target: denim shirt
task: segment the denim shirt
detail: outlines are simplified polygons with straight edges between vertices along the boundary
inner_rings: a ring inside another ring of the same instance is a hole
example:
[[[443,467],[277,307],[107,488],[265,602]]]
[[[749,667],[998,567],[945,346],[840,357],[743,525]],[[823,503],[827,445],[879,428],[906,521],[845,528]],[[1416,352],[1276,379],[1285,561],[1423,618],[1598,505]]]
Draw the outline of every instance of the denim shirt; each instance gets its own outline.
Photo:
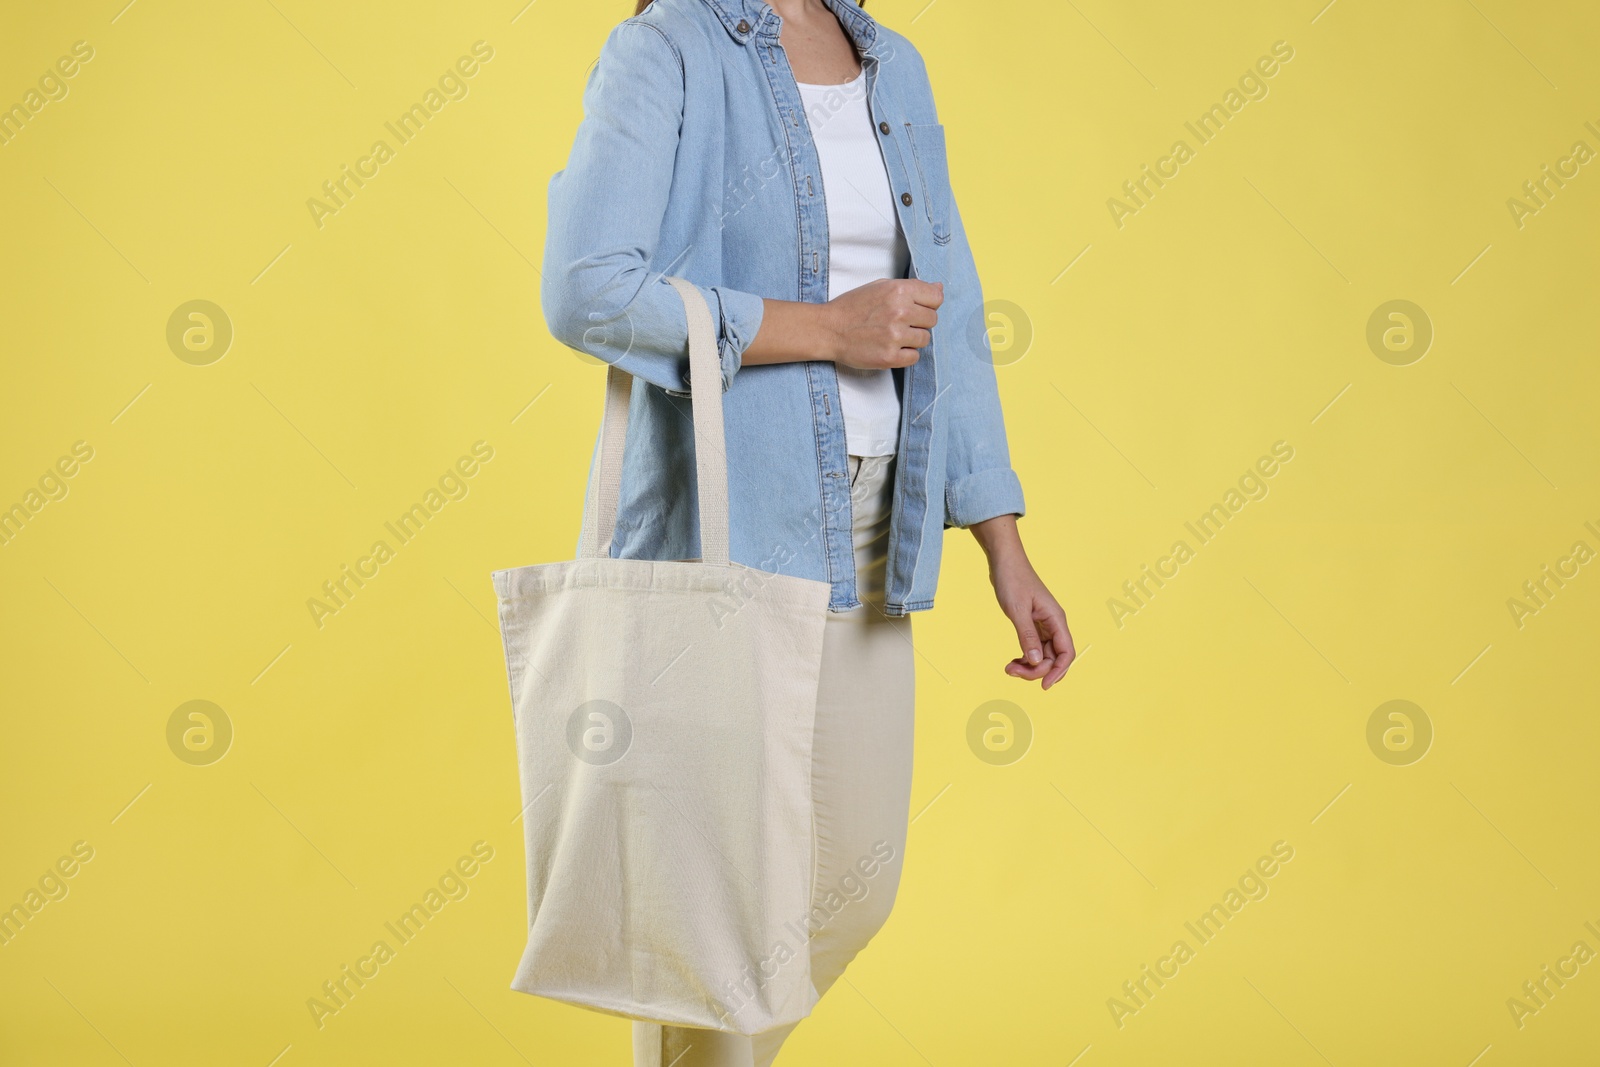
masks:
[[[584,89],[584,113],[566,167],[552,177],[541,293],[543,313],[556,339],[635,376],[612,557],[691,560],[699,555],[685,313],[681,299],[662,275],[680,276],[702,289],[716,325],[724,395],[732,559],[753,568],[831,583],[830,611],[858,607],[846,442],[835,364],[823,360],[741,367],[741,355],[763,322],[763,298],[820,303],[829,299],[829,233],[821,168],[808,117],[779,36],[781,18],[762,0],[659,0],[611,30]],[[949,181],[944,138],[922,59],[911,43],[848,0],[825,0],[862,57],[870,112],[911,256],[910,276],[945,285],[937,326],[915,364],[894,371],[902,409],[883,610],[896,617],[933,606],[944,530],[1023,510],[1022,486],[1011,467],[976,269]]]

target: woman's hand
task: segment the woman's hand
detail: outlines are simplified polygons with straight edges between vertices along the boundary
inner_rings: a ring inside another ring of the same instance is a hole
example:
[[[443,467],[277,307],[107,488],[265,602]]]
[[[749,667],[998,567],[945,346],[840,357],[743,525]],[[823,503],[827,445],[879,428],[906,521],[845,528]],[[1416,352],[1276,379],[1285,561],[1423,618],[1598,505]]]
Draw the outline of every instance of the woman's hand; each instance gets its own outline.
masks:
[[[833,330],[835,341],[831,359],[838,364],[868,370],[908,366],[918,361],[919,349],[931,344],[931,331],[937,322],[937,308],[943,304],[943,284],[911,279],[881,279],[842,294],[825,305]]]
[[[741,357],[741,365],[762,365],[804,361],[829,361],[854,368],[872,370],[908,366],[918,361],[920,349],[931,343],[931,331],[937,322],[937,309],[944,302],[943,285],[914,279],[881,279],[845,293],[826,303],[795,302],[764,298],[762,323]]]
[[[988,557],[990,578],[999,605],[1016,630],[1022,655],[1006,664],[1005,673],[1026,680],[1042,680],[1042,689],[1047,690],[1060,680],[1076,657],[1075,647],[1061,607],[1032,567],[1017,532],[1015,516],[1008,514],[973,524],[971,529]]]

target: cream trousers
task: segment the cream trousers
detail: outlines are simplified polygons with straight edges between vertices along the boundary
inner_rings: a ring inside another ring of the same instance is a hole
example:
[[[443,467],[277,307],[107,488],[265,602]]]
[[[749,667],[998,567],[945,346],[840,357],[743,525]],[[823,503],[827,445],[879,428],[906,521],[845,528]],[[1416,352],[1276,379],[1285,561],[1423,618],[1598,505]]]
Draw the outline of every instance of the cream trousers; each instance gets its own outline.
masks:
[[[853,534],[862,606],[847,613],[830,613],[826,625],[813,741],[812,786],[818,854],[808,929],[812,983],[824,995],[888,917],[898,887],[907,833],[912,765],[914,662],[909,617],[889,618],[882,613],[895,456],[849,457]],[[766,1067],[772,1063],[793,1025],[750,1036],[637,1022],[633,1023],[634,1067]]]

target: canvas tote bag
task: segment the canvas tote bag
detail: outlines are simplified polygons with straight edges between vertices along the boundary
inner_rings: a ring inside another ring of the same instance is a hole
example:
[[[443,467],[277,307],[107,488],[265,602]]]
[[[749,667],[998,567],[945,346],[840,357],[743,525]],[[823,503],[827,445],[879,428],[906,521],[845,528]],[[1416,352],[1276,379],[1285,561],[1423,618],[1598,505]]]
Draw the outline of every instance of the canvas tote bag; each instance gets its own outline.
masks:
[[[710,312],[699,290],[681,278],[667,277],[684,300],[687,317],[701,547],[700,561],[617,560],[608,556],[618,503],[632,377],[611,366],[586,528],[578,559],[493,572],[517,736],[528,876],[529,938],[511,987],[517,990],[644,1021],[749,1034],[800,1020],[816,1003],[806,937],[816,856],[809,765],[829,583],[763,572],[730,561],[727,479],[720,368]]]

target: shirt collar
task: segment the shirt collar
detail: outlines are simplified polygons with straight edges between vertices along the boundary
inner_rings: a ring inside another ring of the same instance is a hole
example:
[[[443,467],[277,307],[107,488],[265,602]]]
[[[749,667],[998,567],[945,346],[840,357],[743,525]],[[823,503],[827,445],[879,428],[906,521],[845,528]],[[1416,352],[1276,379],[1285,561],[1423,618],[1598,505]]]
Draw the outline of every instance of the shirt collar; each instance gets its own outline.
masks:
[[[732,38],[745,44],[757,33],[777,34],[780,20],[770,5],[762,0],[704,0],[715,12]],[[834,13],[860,53],[866,55],[876,40],[877,26],[872,17],[854,0],[823,0],[824,4]]]

